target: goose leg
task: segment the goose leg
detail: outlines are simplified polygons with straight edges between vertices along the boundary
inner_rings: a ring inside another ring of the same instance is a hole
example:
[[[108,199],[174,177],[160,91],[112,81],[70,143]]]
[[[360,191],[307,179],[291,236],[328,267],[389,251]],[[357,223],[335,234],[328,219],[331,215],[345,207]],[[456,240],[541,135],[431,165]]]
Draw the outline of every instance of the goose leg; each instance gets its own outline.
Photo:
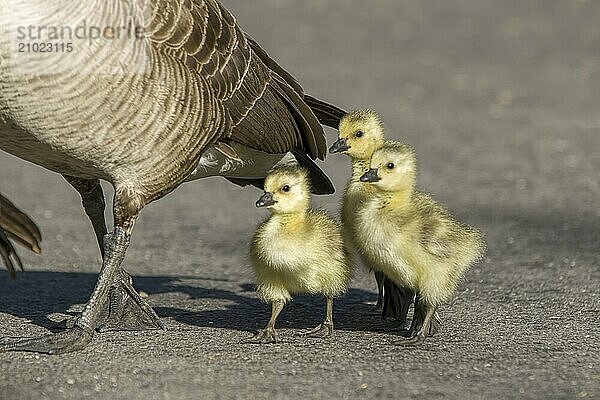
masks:
[[[20,340],[0,345],[0,351],[24,351],[54,354],[66,353],[81,350],[88,346],[101,319],[102,313],[106,306],[111,285],[119,275],[121,265],[130,242],[131,233],[137,216],[144,205],[141,197],[133,198],[134,194],[127,190],[122,191],[116,190],[114,212],[115,218],[114,231],[104,236],[103,245],[104,257],[101,269],[93,292],[81,315],[77,318],[73,326],[59,333],[46,335],[38,338]]]
[[[304,335],[307,337],[324,338],[332,335],[333,331],[333,297],[326,297],[326,316],[324,321],[316,327],[311,330]]]
[[[110,287],[118,272],[130,240],[130,235],[121,227],[117,226],[114,232],[105,236],[104,245],[105,258],[93,293],[80,316],[76,320],[74,326],[56,334],[50,334],[37,338],[20,340],[0,346],[0,351],[23,351],[56,354],[66,353],[81,350],[88,346],[91,341],[101,313],[105,305]]]
[[[102,312],[97,330],[102,332],[116,330],[148,330],[161,329],[165,327],[155,312],[133,287],[132,277],[121,267],[109,290],[108,301],[105,308]],[[73,177],[65,176],[66,180],[77,190],[81,197],[84,209],[93,227],[103,259],[104,253],[103,239],[107,232],[105,217],[105,198],[99,180],[87,180]],[[72,322],[67,325],[73,326]]]
[[[107,233],[107,229],[105,219],[105,200],[103,190],[100,184],[99,180],[90,180],[72,177],[70,176],[63,176],[67,181],[80,195],[82,200],[82,204],[94,230],[102,257],[104,258],[104,252],[103,239]]]
[[[272,303],[272,308],[271,317],[265,329],[260,330],[256,335],[246,339],[242,340],[241,343],[251,343],[258,344],[277,343],[277,338],[275,328],[276,319],[277,319],[285,304],[283,300],[277,300]]]

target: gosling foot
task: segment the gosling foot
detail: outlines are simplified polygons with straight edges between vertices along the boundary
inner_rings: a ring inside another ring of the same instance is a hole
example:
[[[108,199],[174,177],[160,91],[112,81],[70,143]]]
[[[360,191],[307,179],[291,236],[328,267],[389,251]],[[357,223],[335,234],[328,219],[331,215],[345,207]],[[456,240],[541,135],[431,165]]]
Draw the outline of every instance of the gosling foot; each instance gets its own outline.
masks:
[[[333,332],[333,323],[328,321],[324,321],[324,322],[320,324],[303,335],[306,337],[317,338],[325,338],[331,336]]]
[[[438,331],[441,325],[441,320],[436,310],[437,307],[424,304],[418,300],[415,306],[415,312],[413,316],[413,320],[408,335],[400,338],[393,342],[396,345],[406,346],[417,345],[423,342],[425,338],[431,336]]]
[[[273,328],[266,328],[259,331],[256,335],[243,340],[239,343],[263,344],[277,343],[278,341],[275,329]]]
[[[0,345],[0,352],[9,351],[14,351],[33,352],[49,354],[62,354],[82,350],[90,343],[93,337],[93,331],[76,326],[58,333],[50,334],[35,338],[22,339]]]

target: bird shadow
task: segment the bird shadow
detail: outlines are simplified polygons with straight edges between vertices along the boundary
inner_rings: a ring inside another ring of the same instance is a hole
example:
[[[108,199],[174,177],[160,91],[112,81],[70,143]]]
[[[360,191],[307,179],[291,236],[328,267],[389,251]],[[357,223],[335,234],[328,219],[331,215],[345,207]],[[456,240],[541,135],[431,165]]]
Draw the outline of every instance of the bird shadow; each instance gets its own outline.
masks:
[[[150,302],[160,317],[174,320],[182,324],[200,327],[221,328],[242,331],[253,331],[265,325],[270,315],[270,307],[255,296],[254,285],[247,283],[233,286],[234,290],[217,289],[204,287],[208,281],[223,281],[227,280],[193,276],[134,276],[136,289],[148,293]],[[58,331],[65,328],[65,316],[75,316],[81,309],[80,305],[86,302],[94,286],[97,274],[88,273],[35,271],[23,274],[15,281],[0,276],[0,312],[29,320],[34,324],[52,331]],[[376,293],[352,287],[344,296],[335,300],[334,315],[336,329],[354,331],[377,331],[394,329],[394,321],[383,321],[370,302],[376,299]],[[277,323],[280,327],[301,329],[313,327],[323,320],[325,311],[324,299],[320,296],[298,295],[281,313]],[[230,282],[225,286],[232,287]]]

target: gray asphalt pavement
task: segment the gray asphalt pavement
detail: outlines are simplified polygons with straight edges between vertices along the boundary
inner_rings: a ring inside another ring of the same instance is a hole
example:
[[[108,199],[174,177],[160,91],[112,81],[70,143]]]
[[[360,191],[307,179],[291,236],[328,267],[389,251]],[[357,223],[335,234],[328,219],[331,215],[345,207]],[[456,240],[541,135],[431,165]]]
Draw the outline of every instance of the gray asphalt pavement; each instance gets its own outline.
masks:
[[[464,220],[485,230],[489,249],[485,261],[470,270],[452,302],[442,307],[443,332],[417,348],[392,347],[393,326],[370,314],[376,296],[373,277],[359,270],[347,296],[335,303],[335,336],[323,341],[303,339],[296,334],[319,323],[323,310],[321,298],[299,297],[280,315],[281,344],[263,346],[237,344],[266,322],[268,309],[255,296],[246,254],[248,238],[257,222],[266,215],[253,207],[260,191],[238,188],[218,178],[190,183],[145,209],[137,225],[125,265],[169,328],[165,332],[97,334],[92,345],[81,353],[53,356],[17,353],[0,354],[0,398],[255,399],[341,398],[506,399],[600,398],[600,99],[600,2],[581,0],[549,1],[436,0],[342,0],[226,0],[225,4],[267,51],[301,81],[307,92],[347,108],[371,107],[381,112],[391,137],[414,145],[420,158],[419,184]],[[29,271],[14,282],[0,273],[0,336],[34,336],[57,328],[62,320],[80,310],[91,292],[100,263],[95,241],[76,194],[59,176],[0,152],[0,190],[36,219],[44,234],[42,256],[21,252]],[[324,166],[340,190],[349,175],[348,159],[331,155]],[[341,193],[315,199],[315,204],[336,212]]]

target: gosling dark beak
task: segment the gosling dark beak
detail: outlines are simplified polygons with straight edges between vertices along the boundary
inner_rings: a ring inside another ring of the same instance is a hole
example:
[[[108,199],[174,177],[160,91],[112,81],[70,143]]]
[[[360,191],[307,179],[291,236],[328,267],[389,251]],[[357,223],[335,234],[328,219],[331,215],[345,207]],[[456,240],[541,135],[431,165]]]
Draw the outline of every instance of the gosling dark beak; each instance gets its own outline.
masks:
[[[378,181],[382,179],[378,176],[378,169],[374,168],[370,168],[366,173],[361,176],[360,181],[363,182],[370,182],[372,183]]]
[[[277,202],[273,199],[273,193],[269,192],[265,192],[259,199],[256,203],[256,207],[268,207],[273,205]]]
[[[346,151],[350,148],[347,143],[347,139],[345,138],[340,138],[340,139],[333,143],[333,144],[329,149],[329,153],[334,154],[334,153],[338,153]]]

